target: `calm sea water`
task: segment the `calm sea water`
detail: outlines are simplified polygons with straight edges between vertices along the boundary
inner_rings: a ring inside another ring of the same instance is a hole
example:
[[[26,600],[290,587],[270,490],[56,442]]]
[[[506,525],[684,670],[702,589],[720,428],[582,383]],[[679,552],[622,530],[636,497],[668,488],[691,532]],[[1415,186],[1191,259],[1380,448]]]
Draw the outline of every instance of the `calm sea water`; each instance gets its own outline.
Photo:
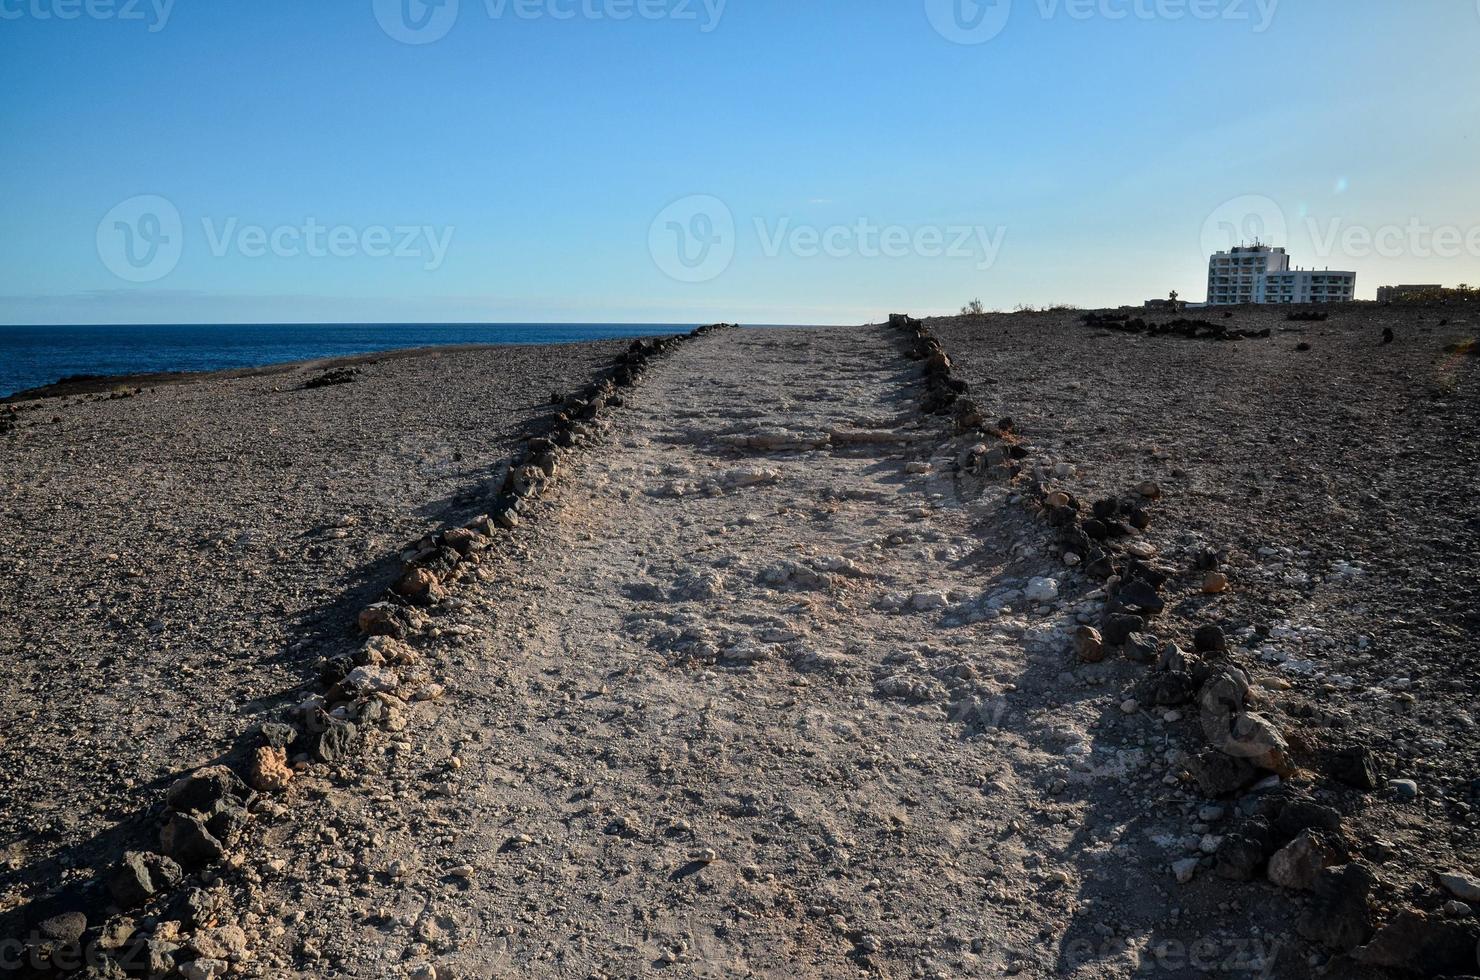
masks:
[[[0,397],[76,374],[108,375],[168,371],[211,371],[424,346],[467,344],[529,344],[562,343],[685,332],[695,324],[490,324],[484,325],[370,324],[362,325],[126,325],[98,326],[0,326]]]

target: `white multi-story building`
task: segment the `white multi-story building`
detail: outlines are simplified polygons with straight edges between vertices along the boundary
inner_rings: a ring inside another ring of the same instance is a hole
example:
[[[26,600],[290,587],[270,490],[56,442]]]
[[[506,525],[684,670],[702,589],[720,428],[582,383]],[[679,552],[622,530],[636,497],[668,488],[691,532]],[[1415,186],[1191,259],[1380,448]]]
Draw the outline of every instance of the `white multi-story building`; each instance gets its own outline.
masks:
[[[1355,273],[1312,270],[1291,270],[1266,274],[1257,290],[1254,302],[1264,304],[1294,303],[1299,304],[1349,302],[1354,299],[1355,285]]]
[[[1355,298],[1355,272],[1344,272],[1292,269],[1286,249],[1256,243],[1252,245],[1237,246],[1228,251],[1215,253],[1209,260],[1208,305],[1347,302]]]
[[[1209,262],[1207,301],[1209,305],[1225,305],[1258,302],[1255,298],[1264,275],[1287,271],[1290,266],[1290,259],[1284,248],[1275,248],[1256,243],[1251,246],[1237,246],[1229,251],[1214,253]]]

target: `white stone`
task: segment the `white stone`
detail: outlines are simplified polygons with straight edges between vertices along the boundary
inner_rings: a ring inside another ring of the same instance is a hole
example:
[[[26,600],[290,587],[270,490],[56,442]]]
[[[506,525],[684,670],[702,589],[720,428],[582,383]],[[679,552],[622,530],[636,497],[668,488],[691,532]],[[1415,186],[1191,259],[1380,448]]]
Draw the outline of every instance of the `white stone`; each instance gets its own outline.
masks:
[[[224,961],[208,959],[197,959],[181,965],[178,969],[181,976],[187,980],[212,980],[225,974],[228,966]]]
[[[1461,873],[1447,873],[1438,875],[1440,882],[1450,893],[1460,900],[1471,903],[1480,902],[1480,880],[1473,876]]]
[[[1027,599],[1032,602],[1043,603],[1052,602],[1058,598],[1059,590],[1058,582],[1052,579],[1039,577],[1031,579],[1026,588],[1024,593]]]
[[[344,686],[352,689],[388,693],[394,692],[399,685],[400,679],[397,673],[389,668],[373,666],[361,666],[350,672],[344,681]]]

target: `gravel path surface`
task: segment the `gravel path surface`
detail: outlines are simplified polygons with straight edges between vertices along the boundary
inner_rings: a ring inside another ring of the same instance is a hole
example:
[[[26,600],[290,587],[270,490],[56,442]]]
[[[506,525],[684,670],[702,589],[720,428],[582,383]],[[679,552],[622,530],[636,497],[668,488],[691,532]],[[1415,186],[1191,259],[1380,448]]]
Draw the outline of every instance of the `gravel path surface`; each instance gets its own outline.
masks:
[[[667,347],[635,384],[588,413],[576,449],[532,448],[519,479],[552,480],[509,533],[456,531],[470,554],[406,620],[406,640],[352,643],[338,631],[393,573],[375,560],[502,485],[486,468],[555,389],[585,380],[601,361],[510,365],[526,379],[520,399],[413,359],[390,407],[376,366],[346,385],[257,396],[318,407],[292,413],[285,472],[318,448],[319,468],[292,493],[226,475],[262,439],[263,419],[209,427],[220,456],[184,476],[220,509],[150,511],[126,485],[103,496],[125,521],[81,524],[82,548],[114,547],[98,528],[174,545],[120,552],[120,581],[81,608],[116,621],[121,651],[103,666],[61,644],[20,673],[37,718],[58,703],[69,720],[7,719],[5,751],[22,761],[54,751],[27,815],[60,841],[86,838],[97,785],[152,764],[156,787],[221,753],[227,738],[304,697],[307,662],[337,652],[353,656],[325,696],[360,722],[359,755],[286,753],[298,774],[245,803],[254,815],[225,859],[152,918],[132,911],[102,927],[178,961],[187,980],[231,975],[446,979],[507,976],[1318,977],[1459,976],[1473,971],[1475,878],[1474,606],[1476,360],[1445,349],[1473,335],[1457,315],[1349,308],[1324,323],[1288,323],[1269,311],[1236,310],[1231,326],[1272,336],[1224,343],[1110,332],[1061,313],[932,322],[948,356],[921,350],[905,329],[719,330]],[[210,414],[160,404],[147,446],[170,460]],[[14,851],[11,904],[83,847],[35,862],[33,837]],[[84,643],[102,628],[31,607],[6,614]],[[1273,740],[1207,744],[1228,721],[1272,723]],[[1104,555],[1084,533],[1110,496],[1118,542]],[[240,535],[255,499],[281,556]],[[320,397],[348,398],[368,419],[344,442],[352,411],[326,411]],[[26,544],[20,575],[64,567],[65,539],[43,566]],[[1138,640],[1111,636],[1112,620],[1140,607]],[[405,474],[461,450],[480,465]],[[112,462],[148,478],[147,452],[114,452]],[[82,407],[123,412],[159,394]],[[74,779],[94,747],[102,774]],[[972,402],[939,402],[963,378]],[[1243,678],[1230,710],[1211,697]],[[164,645],[181,623],[202,638]],[[44,424],[31,414],[12,451]],[[403,443],[383,431],[436,433]],[[134,757],[109,739],[139,737]]]
[[[488,466],[549,414],[550,393],[584,384],[627,344],[621,342],[437,352],[368,360],[349,383],[306,389],[323,372],[309,367],[257,378],[200,378],[139,393],[27,403],[0,451],[0,754],[0,911],[54,887],[131,834],[126,818],[176,776],[221,755],[239,735],[301,688],[318,656],[352,642],[345,629],[357,601],[387,585],[397,548],[467,509],[459,500],[479,490]]]
[[[272,827],[251,869],[245,928],[258,942],[253,968],[355,976],[1130,976],[1144,960],[1205,943],[1202,955],[1252,971],[1275,963],[1288,928],[1216,888],[1180,895],[1167,861],[1203,816],[1174,775],[1179,743],[1160,717],[1123,711],[1118,691],[1138,668],[1089,666],[1077,684],[1067,634],[1099,604],[1047,551],[1047,530],[1004,485],[961,484],[949,473],[969,443],[919,411],[920,373],[883,329],[716,333],[667,358],[627,400],[602,447],[563,475],[520,547],[479,566],[484,585],[441,607],[416,647],[449,693],[415,706],[404,730],[377,744],[367,762],[301,776],[294,788],[308,799]]]

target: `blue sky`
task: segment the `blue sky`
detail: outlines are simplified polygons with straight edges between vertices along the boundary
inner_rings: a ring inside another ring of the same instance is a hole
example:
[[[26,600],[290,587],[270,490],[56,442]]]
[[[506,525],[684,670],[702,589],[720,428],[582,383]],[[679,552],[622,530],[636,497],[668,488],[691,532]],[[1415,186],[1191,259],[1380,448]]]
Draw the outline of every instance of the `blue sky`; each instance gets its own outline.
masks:
[[[0,0],[0,218],[0,322],[405,321],[865,322],[896,310],[938,313],[979,297],[989,306],[1132,303],[1173,290],[1201,299],[1209,244],[1263,228],[1306,266],[1356,269],[1359,297],[1394,282],[1480,282],[1480,58],[1480,3],[1469,0],[1004,0],[981,9],[964,0],[846,0],[467,0],[433,9],[394,0]]]

